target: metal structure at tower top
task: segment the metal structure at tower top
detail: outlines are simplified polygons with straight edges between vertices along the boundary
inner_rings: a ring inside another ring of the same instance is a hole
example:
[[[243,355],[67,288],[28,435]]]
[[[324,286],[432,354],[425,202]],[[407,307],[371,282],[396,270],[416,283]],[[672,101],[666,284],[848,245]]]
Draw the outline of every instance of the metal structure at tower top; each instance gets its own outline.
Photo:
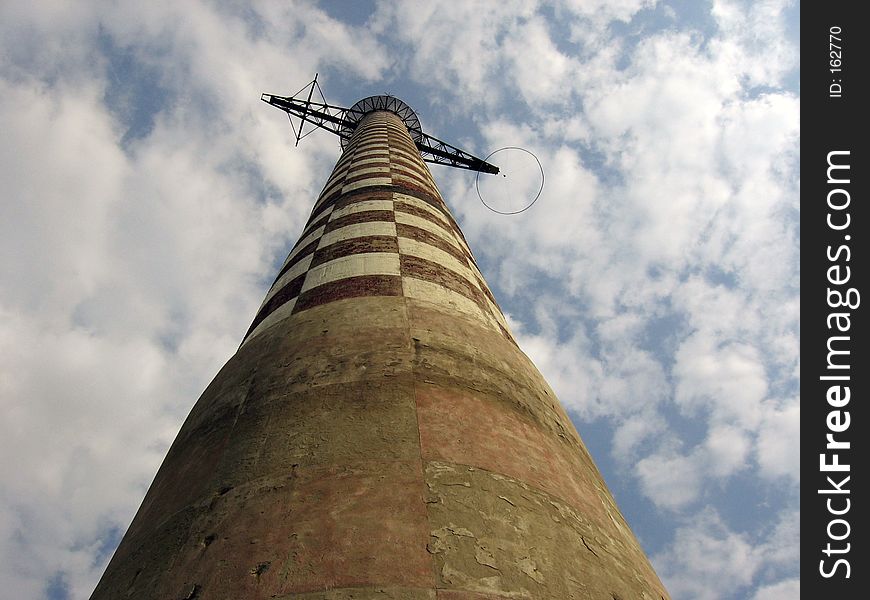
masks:
[[[298,144],[301,139],[313,131],[303,134],[303,125],[307,122],[338,135],[341,141],[342,149],[346,148],[352,134],[363,117],[370,112],[381,110],[391,112],[399,116],[407,127],[412,138],[424,161],[439,164],[491,174],[499,174],[499,168],[471,154],[423,132],[417,115],[405,102],[389,94],[372,96],[360,100],[349,108],[331,105],[326,102],[315,74],[314,80],[290,97],[262,93],[261,100],[286,112],[290,120]],[[320,95],[322,102],[312,101],[315,88]],[[300,122],[298,130],[293,124],[292,116],[298,117]]]

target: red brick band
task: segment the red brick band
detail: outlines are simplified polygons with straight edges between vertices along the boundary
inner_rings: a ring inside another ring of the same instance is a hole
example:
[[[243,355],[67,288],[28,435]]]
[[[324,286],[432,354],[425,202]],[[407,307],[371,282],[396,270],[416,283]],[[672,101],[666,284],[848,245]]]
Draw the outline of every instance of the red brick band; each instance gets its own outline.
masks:
[[[448,289],[458,293],[473,301],[484,310],[488,312],[488,308],[484,301],[480,291],[463,277],[440,264],[420,257],[402,254],[400,258],[400,268],[402,276],[407,276],[438,284]]]
[[[400,212],[413,215],[428,221],[437,226],[449,234],[457,234],[457,226],[451,225],[452,221],[444,222],[444,220],[439,219],[429,212],[411,204],[397,199],[394,203],[394,210]],[[465,247],[461,245],[461,250],[465,259],[476,265],[475,259]]]
[[[389,144],[388,140],[362,140],[348,149],[353,150],[354,154],[375,149],[388,150]]]
[[[388,178],[390,177],[390,173],[366,173],[366,174],[351,176],[350,174],[345,180],[345,185],[362,181],[369,179]]]
[[[417,185],[424,189],[430,189],[431,184],[424,178],[418,175],[411,173],[392,169],[391,174],[395,182],[396,180],[407,185]]]
[[[303,259],[311,254],[316,250],[320,240],[318,238],[309,243],[282,267],[275,280],[276,282],[288,271],[295,265]]]
[[[369,222],[395,222],[395,213],[391,210],[371,210],[369,211],[360,211],[332,219],[327,223],[324,234],[350,225]]]
[[[311,219],[332,205],[336,205],[341,200],[355,196],[369,194],[373,195],[371,199],[393,199],[392,193],[398,193],[414,197],[438,209],[445,217],[454,229],[458,231],[458,228],[441,200],[430,191],[425,189],[413,188],[401,182],[387,185],[375,185],[344,192],[339,189],[323,199],[313,212]],[[376,194],[386,194],[382,196],[373,196]]]
[[[428,231],[414,226],[401,223],[397,223],[396,228],[398,237],[403,237],[427,244],[435,247],[449,254],[458,260],[461,264],[466,264],[466,255],[456,247],[438,236]]]
[[[294,314],[306,309],[339,300],[350,298],[372,296],[403,296],[401,276],[389,275],[366,275],[341,279],[318,286],[306,291],[299,296],[293,310]]]
[[[391,157],[390,165],[396,164],[404,167],[410,170],[415,174],[419,175],[423,179],[428,181],[428,178],[419,165],[415,164],[410,161],[400,157],[396,156],[397,157]],[[396,173],[404,173],[397,169]]]
[[[302,287],[307,273],[303,273],[289,282],[271,297],[260,310],[255,317],[245,336],[246,337],[270,314],[283,304],[299,296]]]
[[[375,253],[380,252],[397,254],[399,251],[396,237],[390,236],[367,236],[343,240],[317,249],[311,263],[310,268],[341,257],[365,253]]]
[[[392,201],[392,194],[386,191],[381,190],[371,191],[371,188],[363,188],[346,194],[334,202],[334,212],[356,203],[375,200],[386,201]]]
[[[475,277],[482,291],[486,296],[493,304],[499,311],[501,310],[492,293],[485,281],[480,277],[475,274]]]
[[[412,155],[419,155],[419,149],[414,145],[406,141],[406,139],[399,135],[395,135],[390,132],[389,145],[392,148],[398,148],[407,152]]]
[[[326,224],[329,218],[329,215],[325,215],[313,222],[311,217],[299,237],[299,241],[304,240],[311,232],[315,230],[319,227]]]

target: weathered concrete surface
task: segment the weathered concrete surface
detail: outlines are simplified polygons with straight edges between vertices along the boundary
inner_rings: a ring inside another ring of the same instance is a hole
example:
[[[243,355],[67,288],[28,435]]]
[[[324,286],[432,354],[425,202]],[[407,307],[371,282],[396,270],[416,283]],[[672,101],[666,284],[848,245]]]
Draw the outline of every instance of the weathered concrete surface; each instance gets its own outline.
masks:
[[[92,597],[96,599],[134,599],[501,600],[506,598],[660,600],[668,597],[631,532],[569,418],[536,368],[520,351],[457,226],[400,121],[390,113],[373,113],[365,119],[326,185],[297,244],[286,260],[241,346],[197,401],[171,448],[135,518]]]
[[[632,540],[614,518],[605,528],[597,518],[521,481],[474,467],[434,461],[427,463],[426,474],[431,532],[428,550],[437,559],[437,587],[456,588],[507,597],[560,599],[575,598],[660,598],[664,592],[651,586],[648,581],[652,571],[637,564],[643,557]]]
[[[294,594],[276,597],[276,600],[436,600],[436,591],[432,589],[390,588],[353,588],[349,589],[340,589],[308,593]]]

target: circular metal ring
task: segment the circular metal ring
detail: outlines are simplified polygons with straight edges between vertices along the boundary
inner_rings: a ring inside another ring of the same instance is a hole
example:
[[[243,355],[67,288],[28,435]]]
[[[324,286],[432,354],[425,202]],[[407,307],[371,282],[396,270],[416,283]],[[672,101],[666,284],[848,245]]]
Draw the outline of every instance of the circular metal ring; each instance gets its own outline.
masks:
[[[421,142],[423,134],[418,116],[413,109],[400,99],[390,95],[386,94],[367,97],[358,101],[346,111],[344,119],[338,132],[342,149],[346,149],[352,134],[363,117],[373,111],[382,110],[394,113],[401,118],[415,142]]]
[[[479,186],[479,180],[481,171],[478,171],[475,180],[475,185],[478,196],[483,205],[491,211],[503,215],[512,215],[521,213],[529,209],[539,198],[543,190],[545,177],[543,168],[539,160],[535,154],[528,150],[520,147],[508,146],[496,150],[490,153],[483,161],[488,162],[491,157],[499,152],[506,150],[519,150],[532,156],[538,165],[541,175],[541,182],[539,190],[530,203],[520,210],[512,211],[500,211],[490,206],[482,197]]]

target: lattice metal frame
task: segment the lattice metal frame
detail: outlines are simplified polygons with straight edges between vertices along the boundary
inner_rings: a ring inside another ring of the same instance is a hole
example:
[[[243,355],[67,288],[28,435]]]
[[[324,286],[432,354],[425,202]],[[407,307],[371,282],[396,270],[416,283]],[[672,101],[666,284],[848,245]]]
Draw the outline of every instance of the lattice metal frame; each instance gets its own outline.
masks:
[[[398,98],[388,95],[371,96],[358,101],[350,109],[327,103],[315,76],[314,80],[291,97],[262,94],[261,100],[286,112],[296,138],[296,144],[314,130],[303,133],[304,123],[309,123],[333,133],[339,137],[342,149],[346,148],[352,134],[363,117],[370,112],[381,110],[389,111],[399,116],[408,128],[409,132],[423,159],[427,162],[492,174],[498,174],[499,168],[454,146],[423,132],[417,115],[408,105]],[[314,90],[318,91],[322,102],[312,101]],[[292,120],[294,116],[300,119],[298,131]]]
[[[354,130],[365,115],[371,112],[381,110],[391,112],[400,117],[408,129],[415,143],[422,142],[423,134],[419,119],[413,109],[400,99],[389,95],[378,95],[368,97],[358,101],[345,112],[344,124],[338,134],[340,136],[342,149],[345,149]]]

